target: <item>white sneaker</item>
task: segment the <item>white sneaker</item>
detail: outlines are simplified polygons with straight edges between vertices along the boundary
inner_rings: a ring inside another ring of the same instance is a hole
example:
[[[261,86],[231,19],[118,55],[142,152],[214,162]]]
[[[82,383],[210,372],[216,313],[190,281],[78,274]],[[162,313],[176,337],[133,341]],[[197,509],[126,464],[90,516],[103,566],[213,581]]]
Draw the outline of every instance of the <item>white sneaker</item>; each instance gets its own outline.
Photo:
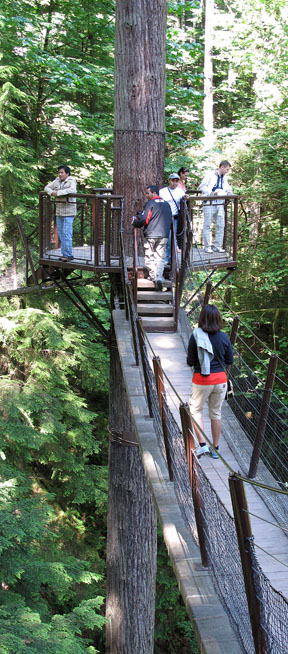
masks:
[[[220,247],[214,246],[213,247],[213,251],[223,253],[225,252],[225,249]]]
[[[203,249],[205,250],[204,251],[207,253],[212,253],[213,251],[211,247],[207,247]]]
[[[198,458],[199,458],[203,455],[211,454],[209,448],[206,443],[205,445],[201,447],[200,444],[196,447],[195,453]]]

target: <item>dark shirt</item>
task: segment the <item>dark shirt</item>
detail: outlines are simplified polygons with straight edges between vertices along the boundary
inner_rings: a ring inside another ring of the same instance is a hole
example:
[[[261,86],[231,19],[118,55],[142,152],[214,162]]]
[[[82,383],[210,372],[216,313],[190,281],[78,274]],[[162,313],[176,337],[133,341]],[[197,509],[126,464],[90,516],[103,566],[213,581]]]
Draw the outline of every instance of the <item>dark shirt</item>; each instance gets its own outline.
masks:
[[[231,344],[228,335],[221,331],[214,333],[208,333],[208,336],[213,348],[214,353],[217,357],[213,358],[210,363],[210,373],[225,371],[225,366],[233,364],[233,353]],[[194,367],[195,372],[201,372],[200,364],[199,364],[196,341],[192,333],[189,341],[187,357],[187,364],[192,367]]]
[[[140,228],[144,225],[144,236],[147,238],[168,238],[170,232],[172,220],[172,212],[169,203],[157,196],[155,199],[150,200],[146,203],[142,212],[139,212],[133,222],[133,226]]]

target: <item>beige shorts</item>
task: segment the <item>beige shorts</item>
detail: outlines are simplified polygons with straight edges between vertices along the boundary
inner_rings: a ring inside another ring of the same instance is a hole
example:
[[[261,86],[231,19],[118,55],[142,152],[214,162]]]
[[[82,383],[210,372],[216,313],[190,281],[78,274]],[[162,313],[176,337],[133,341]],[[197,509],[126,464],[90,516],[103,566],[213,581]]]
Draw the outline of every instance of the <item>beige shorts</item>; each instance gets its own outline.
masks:
[[[210,419],[214,419],[221,420],[221,409],[225,396],[227,388],[227,383],[223,383],[212,385],[199,385],[192,382],[192,392],[189,401],[189,407],[192,415],[196,422],[198,422],[197,417],[201,416],[205,402],[208,400],[209,414]]]

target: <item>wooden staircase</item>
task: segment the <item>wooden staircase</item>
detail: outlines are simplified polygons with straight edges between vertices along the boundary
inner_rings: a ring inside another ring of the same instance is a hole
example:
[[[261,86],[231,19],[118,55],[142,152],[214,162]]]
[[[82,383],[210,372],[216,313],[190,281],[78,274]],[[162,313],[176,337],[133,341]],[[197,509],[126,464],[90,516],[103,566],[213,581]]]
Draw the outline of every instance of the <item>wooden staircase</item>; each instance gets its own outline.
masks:
[[[175,319],[175,315],[173,299],[173,289],[171,280],[164,280],[163,287],[163,291],[156,291],[153,282],[147,279],[142,278],[138,278],[137,283],[137,310],[138,314],[142,319],[143,328],[148,332],[161,332],[176,331],[177,327]]]

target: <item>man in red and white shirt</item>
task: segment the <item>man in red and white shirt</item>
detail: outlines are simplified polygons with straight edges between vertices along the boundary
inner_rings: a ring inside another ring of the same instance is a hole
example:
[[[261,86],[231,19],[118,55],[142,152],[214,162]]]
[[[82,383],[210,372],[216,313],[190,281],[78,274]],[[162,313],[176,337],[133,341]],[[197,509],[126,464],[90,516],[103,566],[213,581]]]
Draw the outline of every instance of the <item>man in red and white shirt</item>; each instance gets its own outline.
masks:
[[[166,249],[172,221],[172,213],[168,202],[164,201],[159,195],[158,187],[154,185],[148,185],[145,189],[145,193],[147,201],[142,212],[138,212],[137,217],[133,219],[132,224],[138,228],[144,227],[143,231],[144,237],[145,265],[149,272],[149,279],[154,282],[156,290],[162,291],[163,285],[163,274],[165,263]]]

